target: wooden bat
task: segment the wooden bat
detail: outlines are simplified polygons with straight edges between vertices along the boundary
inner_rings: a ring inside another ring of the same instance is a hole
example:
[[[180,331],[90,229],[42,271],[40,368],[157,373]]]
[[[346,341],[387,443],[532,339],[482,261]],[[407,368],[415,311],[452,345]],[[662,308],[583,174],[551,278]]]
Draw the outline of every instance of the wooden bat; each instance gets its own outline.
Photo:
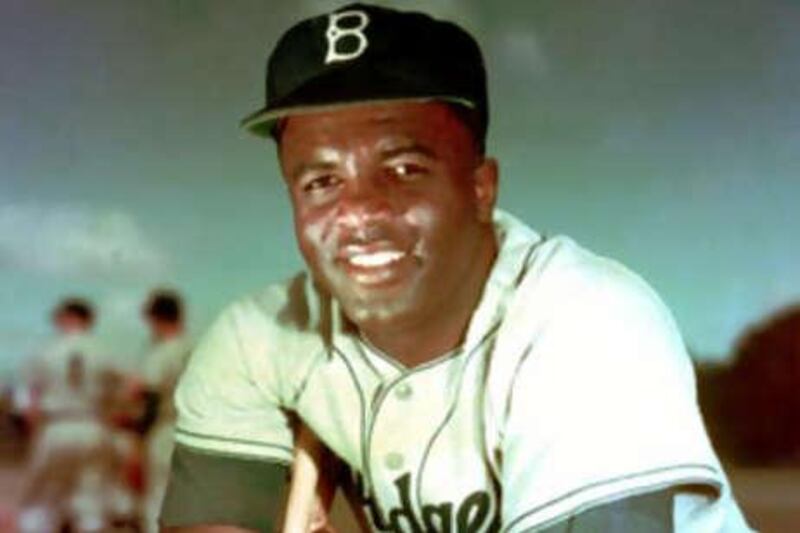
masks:
[[[301,424],[295,446],[295,452],[291,474],[291,481],[282,530],[282,533],[308,533],[315,532],[336,533],[327,519],[335,490],[334,481],[325,476],[325,468],[327,451],[312,432]]]

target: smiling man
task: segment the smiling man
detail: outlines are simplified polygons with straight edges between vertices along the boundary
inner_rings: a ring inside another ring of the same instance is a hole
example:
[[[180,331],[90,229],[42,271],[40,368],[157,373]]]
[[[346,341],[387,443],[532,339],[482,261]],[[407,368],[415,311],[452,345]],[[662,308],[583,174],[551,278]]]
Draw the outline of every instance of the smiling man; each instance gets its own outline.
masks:
[[[707,437],[696,404],[692,368],[669,312],[645,282],[616,262],[590,253],[566,237],[544,238],[496,207],[498,164],[484,154],[488,109],[483,59],[474,38],[455,25],[419,14],[357,4],[298,23],[281,38],[267,65],[267,105],[243,123],[254,133],[274,138],[294,214],[295,234],[308,271],[229,306],[194,352],[177,392],[178,419],[172,479],[163,514],[164,524],[181,531],[266,531],[279,522],[285,473],[293,455],[292,419],[299,418],[347,468],[345,490],[362,504],[368,527],[377,531],[429,532],[472,531],[748,531]]]
[[[400,102],[357,106],[334,111],[303,114],[287,119],[280,135],[280,158],[294,207],[297,241],[313,276],[332,295],[365,338],[407,367],[417,366],[458,346],[466,325],[478,301],[498,248],[491,221],[496,181],[496,164],[479,153],[472,133],[446,103]]]

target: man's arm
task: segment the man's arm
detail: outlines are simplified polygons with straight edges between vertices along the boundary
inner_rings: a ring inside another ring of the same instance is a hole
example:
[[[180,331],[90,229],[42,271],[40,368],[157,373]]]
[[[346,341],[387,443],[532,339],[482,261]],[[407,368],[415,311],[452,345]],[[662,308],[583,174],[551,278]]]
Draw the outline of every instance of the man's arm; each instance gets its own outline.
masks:
[[[710,530],[737,513],[726,482],[708,441],[695,400],[692,368],[677,330],[666,308],[646,284],[610,263],[600,273],[568,271],[571,292],[552,295],[559,298],[547,320],[527,349],[521,350],[508,375],[511,384],[493,383],[494,391],[510,391],[494,410],[502,414],[499,468],[503,492],[503,526],[512,533],[578,517],[613,500],[622,503],[633,495],[651,494],[669,487],[676,491],[664,529],[703,526]],[[699,487],[709,495],[690,514],[678,513],[677,500],[693,492],[688,487]],[[531,310],[522,308],[511,310],[523,328]]]
[[[160,523],[165,530],[183,528],[189,531],[244,531],[271,532],[277,530],[283,511],[289,465],[292,459],[293,439],[287,414],[280,408],[280,401],[275,392],[276,372],[264,362],[263,346],[269,337],[259,330],[252,332],[259,317],[236,308],[231,308],[220,316],[198,345],[178,385],[175,396],[178,418],[175,433],[176,447],[172,457],[170,479],[163,505]]]

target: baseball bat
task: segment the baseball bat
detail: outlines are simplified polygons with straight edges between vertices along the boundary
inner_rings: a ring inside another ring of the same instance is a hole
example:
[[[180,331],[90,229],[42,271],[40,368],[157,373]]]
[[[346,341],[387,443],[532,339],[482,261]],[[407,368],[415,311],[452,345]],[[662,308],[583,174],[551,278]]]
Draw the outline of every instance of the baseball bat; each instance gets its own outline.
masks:
[[[335,532],[328,522],[327,515],[333,495],[333,484],[324,476],[323,467],[326,450],[313,433],[306,426],[301,426],[298,432],[292,468],[289,495],[287,502],[282,533]]]

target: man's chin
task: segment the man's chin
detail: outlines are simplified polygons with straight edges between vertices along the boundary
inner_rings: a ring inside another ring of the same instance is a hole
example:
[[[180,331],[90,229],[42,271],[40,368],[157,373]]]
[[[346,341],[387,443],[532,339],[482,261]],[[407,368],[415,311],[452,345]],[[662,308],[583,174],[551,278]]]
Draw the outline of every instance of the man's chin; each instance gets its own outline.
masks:
[[[360,329],[365,330],[388,327],[403,321],[410,313],[409,307],[404,298],[387,298],[374,298],[367,301],[360,299],[356,301],[340,300],[345,315]]]

